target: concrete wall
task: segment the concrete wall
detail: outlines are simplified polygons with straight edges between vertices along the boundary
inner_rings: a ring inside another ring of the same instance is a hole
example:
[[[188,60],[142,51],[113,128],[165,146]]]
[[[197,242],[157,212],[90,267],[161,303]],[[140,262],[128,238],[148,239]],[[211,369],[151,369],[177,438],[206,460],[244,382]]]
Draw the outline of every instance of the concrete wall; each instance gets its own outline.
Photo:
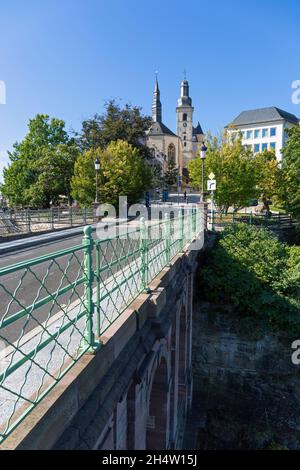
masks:
[[[115,322],[106,332],[102,339],[103,346],[96,354],[84,356],[2,445],[3,449],[155,449],[181,448],[186,414],[191,404],[192,388],[191,358],[192,304],[194,275],[197,267],[198,252],[192,251],[177,255],[169,267],[164,269],[158,277],[151,283],[151,294],[142,294]]]

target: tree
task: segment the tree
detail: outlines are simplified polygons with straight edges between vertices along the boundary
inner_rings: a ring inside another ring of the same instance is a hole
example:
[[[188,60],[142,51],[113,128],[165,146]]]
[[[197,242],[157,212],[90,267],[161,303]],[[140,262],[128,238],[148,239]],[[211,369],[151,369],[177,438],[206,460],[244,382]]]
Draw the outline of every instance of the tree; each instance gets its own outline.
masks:
[[[86,150],[83,154],[79,156],[75,164],[74,175],[71,182],[72,191],[72,195],[81,205],[89,205],[95,200],[95,177],[94,162],[96,158],[99,158],[101,166],[99,178],[100,198],[101,202],[110,203],[117,206],[119,195],[127,196],[129,204],[135,203],[142,197],[145,190],[152,186],[152,172],[148,164],[141,157],[138,149],[125,141],[119,140],[115,142],[111,142],[105,150],[98,148],[94,150]]]
[[[217,182],[217,189],[215,192],[215,204],[222,210],[227,212],[230,206],[237,208],[243,207],[248,205],[249,200],[257,195],[257,191],[256,184],[257,180],[255,168],[255,162],[252,151],[242,146],[241,134],[232,134],[225,132],[220,141],[216,138],[210,138],[207,145],[208,149],[206,156],[205,169],[205,180],[210,172],[214,172]],[[188,169],[191,182],[194,187],[201,188],[202,173],[201,168],[201,160],[198,158],[190,162]]]
[[[52,149],[45,147],[41,150],[40,156],[34,163],[33,168],[36,173],[36,178],[34,183],[25,191],[26,197],[30,205],[35,206],[49,207],[50,204],[57,204],[59,200],[59,196],[63,195],[67,197],[70,205],[71,201],[71,180],[73,173],[75,162],[80,153],[78,147],[74,145],[61,144]]]
[[[277,197],[279,191],[280,171],[276,156],[274,152],[265,150],[263,153],[255,155],[255,166],[257,173],[257,186],[258,192],[263,202],[264,206],[263,208],[267,213],[270,212],[270,200]]]
[[[283,158],[280,191],[280,195],[281,205],[285,208],[287,212],[291,214],[298,219],[300,219],[300,183],[299,185],[300,177],[300,126],[296,126],[286,130],[288,138],[285,146],[282,151]]]
[[[10,205],[40,205],[47,206],[50,200],[55,200],[59,192],[67,195],[65,191],[68,191],[68,186],[61,181],[66,179],[63,173],[69,176],[73,169],[74,161],[75,143],[73,139],[69,139],[67,132],[65,130],[65,125],[64,121],[54,118],[50,119],[48,115],[42,115],[38,114],[35,118],[29,120],[28,128],[28,132],[24,139],[21,143],[15,143],[13,147],[13,151],[9,153],[10,165],[4,169],[4,181],[1,189],[4,196],[9,199]],[[45,196],[42,196],[43,189],[45,189],[45,185],[48,186]],[[52,186],[47,180],[51,173]],[[42,176],[46,169],[49,164],[49,171]],[[39,192],[35,197],[35,190]],[[41,183],[44,179],[44,185]]]
[[[247,319],[248,332],[260,325],[275,330],[282,330],[294,334],[300,332],[300,320],[299,316],[300,298],[299,280],[300,254],[299,247],[291,247],[279,241],[277,237],[268,230],[240,223],[229,226],[218,236],[215,246],[211,247],[205,255],[200,272],[200,289],[205,299],[216,304],[222,304],[233,308],[241,319]]]
[[[98,148],[104,149],[113,141],[122,140],[126,141],[139,149],[142,156],[149,157],[149,150],[144,144],[145,131],[151,126],[152,120],[149,116],[145,116],[141,114],[141,108],[127,104],[123,108],[114,100],[109,100],[105,105],[105,112],[101,115],[95,114],[93,118],[83,121],[81,134],[79,136],[78,141],[82,150],[88,150]]]
[[[168,161],[167,168],[167,169],[164,176],[164,182],[167,186],[171,186],[176,184],[178,176],[178,169],[174,160],[175,159],[171,159]]]

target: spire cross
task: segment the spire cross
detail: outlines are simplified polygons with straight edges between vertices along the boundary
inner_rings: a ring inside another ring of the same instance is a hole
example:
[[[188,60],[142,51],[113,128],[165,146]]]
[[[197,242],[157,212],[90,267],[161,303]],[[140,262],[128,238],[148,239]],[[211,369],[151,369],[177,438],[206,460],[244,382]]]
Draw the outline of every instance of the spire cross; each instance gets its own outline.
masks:
[[[158,76],[158,71],[155,71],[156,80],[157,82]]]
[[[186,69],[184,67],[183,73],[185,81],[186,79]]]

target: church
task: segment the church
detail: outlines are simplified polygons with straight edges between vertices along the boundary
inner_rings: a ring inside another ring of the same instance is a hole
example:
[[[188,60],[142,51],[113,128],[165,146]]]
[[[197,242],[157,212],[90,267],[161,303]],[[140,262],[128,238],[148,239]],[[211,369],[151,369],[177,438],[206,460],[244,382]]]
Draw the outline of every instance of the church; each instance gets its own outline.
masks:
[[[180,97],[176,108],[177,126],[176,134],[169,129],[163,122],[162,117],[162,106],[160,98],[160,92],[157,77],[156,77],[153,95],[152,110],[152,118],[153,122],[146,134],[146,144],[151,150],[152,157],[155,164],[160,166],[162,177],[166,170],[168,163],[172,160],[176,165],[179,171],[179,174],[186,178],[188,177],[187,167],[189,162],[193,159],[199,156],[200,149],[204,140],[204,135],[199,121],[196,127],[193,126],[193,115],[194,109],[192,105],[192,100],[189,94],[189,82],[185,79],[181,82],[180,91]]]

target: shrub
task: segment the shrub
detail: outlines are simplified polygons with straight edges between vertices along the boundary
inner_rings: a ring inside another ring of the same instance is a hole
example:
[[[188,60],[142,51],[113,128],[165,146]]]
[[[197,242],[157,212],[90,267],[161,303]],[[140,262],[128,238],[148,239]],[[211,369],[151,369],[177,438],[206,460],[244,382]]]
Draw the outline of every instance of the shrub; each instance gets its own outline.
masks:
[[[300,331],[299,311],[300,307],[300,247],[290,247],[278,240],[272,233],[267,230],[243,224],[235,224],[225,229],[223,233],[218,236],[215,246],[208,251],[200,275],[201,288],[204,293],[206,299],[212,302],[232,305],[241,317],[257,320],[267,325],[273,330],[285,330],[291,332]]]

